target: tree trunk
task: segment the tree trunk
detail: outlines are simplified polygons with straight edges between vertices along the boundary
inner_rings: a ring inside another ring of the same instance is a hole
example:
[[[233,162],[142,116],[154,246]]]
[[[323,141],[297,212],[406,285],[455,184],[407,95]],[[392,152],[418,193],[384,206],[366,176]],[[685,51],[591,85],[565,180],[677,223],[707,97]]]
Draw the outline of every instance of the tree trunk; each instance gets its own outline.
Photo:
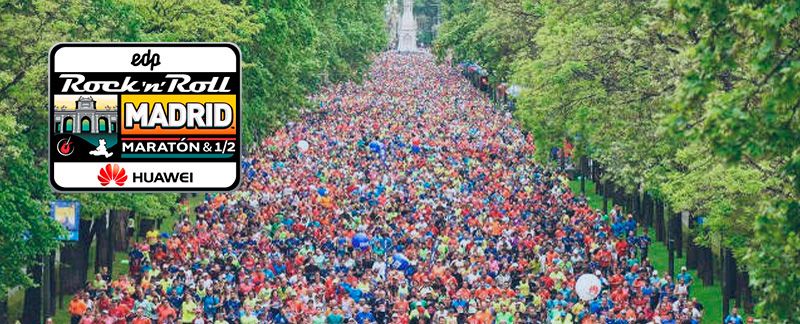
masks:
[[[644,193],[642,199],[643,221],[642,221],[645,227],[652,226],[652,218],[653,210],[652,199],[648,193]]]
[[[652,214],[650,224],[654,231],[654,235],[657,234],[658,220],[658,213],[659,203],[660,203],[658,199],[654,197],[651,197],[652,211],[651,209]]]
[[[598,164],[597,163],[593,163],[594,165],[594,181],[598,183],[601,182],[603,171],[602,167]]]
[[[110,218],[112,222],[111,226],[115,229],[110,233],[112,233],[113,243],[115,251],[126,251],[128,246],[127,223],[128,218],[132,216],[132,212],[128,211],[114,210],[116,211],[112,211]]]
[[[707,247],[700,247],[701,254],[700,252],[701,257],[698,260],[698,270],[703,281],[703,284],[707,286],[713,285],[714,279],[714,268],[713,263],[714,255],[711,249]]]
[[[601,194],[605,195],[605,193],[604,189],[605,185],[601,179],[601,173],[602,171],[599,165],[596,165],[596,163],[593,163],[593,170],[594,168],[593,176],[593,180],[595,183],[595,190],[597,195],[601,195]]]
[[[609,195],[611,191],[610,187],[614,187],[613,186],[610,182],[611,181],[604,181],[603,188],[603,210],[604,214],[608,215],[608,205]]]
[[[663,201],[659,200],[656,206],[656,223],[655,227],[656,231],[656,236],[657,240],[662,242],[666,242],[665,227],[664,210],[665,206]]]
[[[636,197],[637,211],[639,215],[639,224],[644,223],[646,218],[645,213],[646,213],[644,203],[644,197],[642,192],[638,191],[637,190]]]
[[[589,159],[584,156],[583,156],[579,158],[578,165],[579,172],[582,177],[587,177],[589,173],[588,166],[588,160]]]
[[[666,210],[664,214],[665,230],[665,243],[667,244],[668,260],[668,274],[674,278],[675,255],[674,251],[676,247],[675,243],[675,217],[668,217]]]
[[[72,294],[83,288],[87,280],[89,251],[93,238],[94,234],[91,227],[92,223],[90,220],[80,219],[79,241],[67,243],[62,247],[61,254],[60,285],[62,294]]]
[[[120,219],[119,211],[115,210],[110,213],[108,221],[109,222],[107,236],[108,234],[108,245],[105,251],[106,255],[106,266],[108,269],[108,273],[109,275],[113,274],[114,256],[116,249],[116,244],[117,242],[114,236],[118,232],[119,222],[115,220]]]
[[[55,254],[51,254],[45,257],[44,266],[44,270],[42,280],[42,301],[43,299],[42,307],[44,311],[44,319],[54,316],[56,312],[56,274],[55,270],[56,256]]]
[[[739,290],[737,286],[737,275],[738,271],[735,258],[733,256],[731,249],[724,249],[725,257],[725,261],[724,265],[726,268],[724,271],[727,276],[725,285],[727,288],[727,296],[728,300],[732,299],[737,297],[735,293]]]
[[[737,295],[737,305],[745,309],[745,313],[752,314],[753,312],[753,308],[752,293],[749,284],[749,275],[746,271],[738,273],[737,287],[739,291]]]
[[[42,303],[42,291],[41,287],[42,281],[42,267],[39,259],[36,263],[30,267],[30,273],[34,283],[34,287],[27,288],[25,293],[22,322],[25,323],[41,323]]]
[[[604,197],[605,189],[605,185],[601,180],[600,182],[599,180],[595,182],[595,194],[602,197],[603,195]]]
[[[723,316],[727,316],[730,308],[730,301],[736,288],[735,271],[735,262],[732,257],[732,253],[729,249],[721,248],[722,266],[722,294]]]
[[[698,263],[698,248],[695,242],[695,217],[690,215],[689,224],[689,228],[687,232],[687,243],[686,264],[687,268],[692,269],[697,269]]]
[[[683,233],[682,228],[683,230],[683,224],[682,220],[683,216],[681,212],[679,212],[674,214],[675,220],[675,237],[674,235],[676,248],[677,258],[683,258]]]
[[[708,276],[706,272],[707,264],[711,261],[707,259],[707,255],[706,248],[698,245],[697,253],[698,251],[697,266],[697,271],[698,277],[702,280],[704,285],[706,285],[708,281]]]
[[[56,291],[56,286],[55,255],[56,254],[52,253],[46,257],[46,272],[45,274],[47,282],[46,283],[46,298],[44,298],[44,314],[45,318],[51,317],[55,315],[56,309],[56,302],[57,298]]]
[[[617,199],[614,200],[615,204],[618,204],[622,206],[626,214],[630,213],[632,212],[630,202],[630,198],[628,195],[621,186],[617,186],[618,191],[618,195]]]
[[[0,295],[0,324],[6,324],[9,322],[8,315],[8,293],[7,293],[3,295]]]
[[[99,274],[101,267],[108,267],[111,262],[108,257],[110,245],[110,239],[107,219],[108,211],[107,214],[97,217],[94,226],[97,227],[96,232],[97,242],[96,240],[95,267],[94,272]]]

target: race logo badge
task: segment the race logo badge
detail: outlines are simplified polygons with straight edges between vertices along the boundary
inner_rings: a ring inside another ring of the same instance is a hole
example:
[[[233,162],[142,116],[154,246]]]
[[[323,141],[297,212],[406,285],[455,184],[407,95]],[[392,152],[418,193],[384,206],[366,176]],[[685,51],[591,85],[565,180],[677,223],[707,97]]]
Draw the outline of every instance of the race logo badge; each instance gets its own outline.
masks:
[[[149,192],[172,191],[192,192],[203,191],[227,191],[235,189],[240,181],[241,70],[239,49],[235,45],[226,43],[61,43],[50,50],[50,182],[57,191],[68,192],[139,191]]]

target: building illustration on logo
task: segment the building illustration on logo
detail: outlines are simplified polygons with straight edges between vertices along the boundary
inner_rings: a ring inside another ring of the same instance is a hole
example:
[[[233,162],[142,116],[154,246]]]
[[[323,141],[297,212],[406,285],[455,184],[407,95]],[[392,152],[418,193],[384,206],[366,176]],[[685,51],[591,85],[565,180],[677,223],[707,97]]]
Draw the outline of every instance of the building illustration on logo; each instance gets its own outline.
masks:
[[[55,133],[73,133],[77,134],[84,133],[96,134],[113,133],[117,131],[117,106],[111,107],[107,106],[101,109],[96,108],[96,102],[91,96],[85,97],[81,96],[77,101],[74,109],[65,106],[53,108],[54,127]]]

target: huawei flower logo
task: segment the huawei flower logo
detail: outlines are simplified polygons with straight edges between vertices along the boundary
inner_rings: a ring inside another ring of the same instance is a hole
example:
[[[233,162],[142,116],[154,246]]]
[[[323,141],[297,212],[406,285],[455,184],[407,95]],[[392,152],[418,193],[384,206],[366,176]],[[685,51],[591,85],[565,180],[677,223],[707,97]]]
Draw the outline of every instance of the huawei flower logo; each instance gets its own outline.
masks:
[[[108,164],[103,168],[101,168],[97,177],[99,181],[102,186],[106,186],[112,181],[118,186],[123,186],[128,177],[127,176],[124,168],[122,168],[117,164]]]

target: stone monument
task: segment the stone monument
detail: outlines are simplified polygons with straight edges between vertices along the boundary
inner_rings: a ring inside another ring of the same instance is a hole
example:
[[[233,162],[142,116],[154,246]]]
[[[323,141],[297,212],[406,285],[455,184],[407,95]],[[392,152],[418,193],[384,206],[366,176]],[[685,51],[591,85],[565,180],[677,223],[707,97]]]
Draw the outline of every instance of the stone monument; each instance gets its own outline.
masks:
[[[403,12],[399,22],[398,35],[398,45],[397,50],[401,52],[417,52],[417,25],[413,13],[413,0],[404,0],[403,5]]]

